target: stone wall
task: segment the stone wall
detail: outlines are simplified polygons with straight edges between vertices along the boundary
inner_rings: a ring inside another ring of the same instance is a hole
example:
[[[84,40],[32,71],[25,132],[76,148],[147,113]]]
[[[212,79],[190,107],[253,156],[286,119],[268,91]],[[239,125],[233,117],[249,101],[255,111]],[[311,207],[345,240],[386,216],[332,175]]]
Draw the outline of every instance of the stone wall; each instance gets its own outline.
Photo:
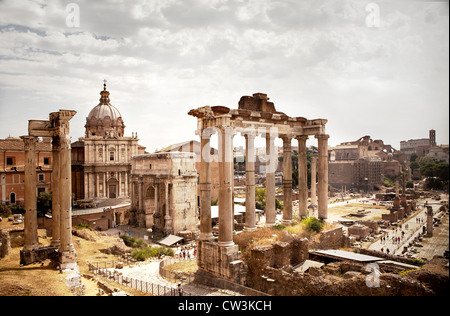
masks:
[[[348,237],[346,236],[342,227],[338,227],[333,229],[331,229],[320,233],[317,238],[311,241],[309,247],[311,249],[335,249],[347,246],[349,245]]]
[[[205,283],[205,279],[204,281],[201,275],[205,275],[223,279],[232,282],[243,285],[245,283],[246,275],[245,263],[240,258],[240,252],[237,245],[222,247],[215,242],[203,241],[198,241],[198,251],[197,260],[199,272],[196,275],[196,281],[200,283]]]

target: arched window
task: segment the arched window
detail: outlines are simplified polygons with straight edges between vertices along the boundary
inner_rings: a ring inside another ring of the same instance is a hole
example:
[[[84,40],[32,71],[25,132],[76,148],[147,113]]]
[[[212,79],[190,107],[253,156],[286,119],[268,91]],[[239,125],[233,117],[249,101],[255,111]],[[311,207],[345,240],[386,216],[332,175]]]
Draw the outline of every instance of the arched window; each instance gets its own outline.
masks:
[[[146,198],[154,199],[155,197],[155,190],[153,186],[149,186],[146,192]]]
[[[16,194],[14,193],[10,193],[10,204],[15,204],[16,202]]]

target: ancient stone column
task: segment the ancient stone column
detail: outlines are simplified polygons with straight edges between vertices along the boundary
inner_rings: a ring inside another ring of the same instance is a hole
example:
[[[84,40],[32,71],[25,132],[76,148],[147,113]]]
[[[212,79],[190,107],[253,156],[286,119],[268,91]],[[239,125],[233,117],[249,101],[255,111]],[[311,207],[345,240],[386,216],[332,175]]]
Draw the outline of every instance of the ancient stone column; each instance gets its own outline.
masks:
[[[307,162],[306,141],[309,137],[305,135],[297,136],[298,144],[298,177],[299,185],[298,183],[299,197],[299,217],[303,218],[307,216],[307,201],[308,197],[307,176]]]
[[[25,179],[25,190],[24,195],[25,199],[24,204],[25,211],[24,220],[24,251],[30,251],[38,248],[37,219],[37,209],[36,176],[36,146],[37,138],[33,136],[21,136],[22,140],[24,141],[25,157],[25,168],[24,173]]]
[[[233,167],[233,143],[232,145],[233,132],[232,128],[227,126],[220,127],[219,144],[219,153],[221,157],[219,164],[219,178],[220,182],[219,195],[219,232],[218,245],[224,247],[233,245],[233,223],[234,219],[233,208],[233,200],[232,183],[233,179],[232,175]]]
[[[72,224],[71,189],[71,157],[70,136],[68,134],[63,134],[60,140],[61,144],[60,161],[60,182],[61,186],[60,195],[60,216],[61,221],[60,242],[61,242],[60,249],[61,252],[74,252],[74,248],[72,242]]]
[[[201,152],[200,175],[200,184],[199,182],[200,190],[200,233],[199,240],[209,240],[213,239],[212,229],[211,210],[211,170],[210,163],[211,159],[210,150],[210,140],[212,133],[209,129],[203,129],[201,137]]]
[[[255,133],[248,133],[244,135],[246,142],[246,156],[245,154],[246,162],[246,205],[245,224],[244,231],[256,231],[255,205],[255,152],[254,143]]]
[[[169,202],[169,183],[166,181],[163,183],[165,196],[164,197],[165,201],[164,202],[165,207],[164,222],[164,229],[169,230],[171,230],[172,226],[172,218],[170,213]]]
[[[5,257],[11,254],[11,240],[9,232],[6,230],[0,230],[0,259]]]
[[[316,178],[317,166],[317,157],[312,157],[311,160],[311,205],[313,205],[313,206],[317,205],[316,186],[317,176]]]
[[[61,226],[60,213],[60,190],[61,186],[60,179],[60,144],[59,137],[52,137],[52,240],[51,245],[59,248],[60,242],[60,230]]]
[[[431,206],[426,206],[427,208],[426,213],[427,217],[426,232],[426,237],[432,237],[433,235],[433,210]]]
[[[287,136],[282,136],[283,142],[283,204],[284,206],[282,222],[285,224],[290,224],[292,221],[292,156],[291,141],[291,137]]]
[[[328,219],[328,141],[329,135],[325,134],[321,134],[315,136],[318,140],[318,151],[319,155],[318,160],[319,165],[318,176],[318,215],[319,219]]]
[[[267,159],[266,164],[266,204],[265,208],[266,218],[266,226],[271,226],[275,224],[276,218],[275,190],[275,174],[278,163],[277,155],[274,144],[275,137],[271,137],[269,132],[266,136],[266,155]]]

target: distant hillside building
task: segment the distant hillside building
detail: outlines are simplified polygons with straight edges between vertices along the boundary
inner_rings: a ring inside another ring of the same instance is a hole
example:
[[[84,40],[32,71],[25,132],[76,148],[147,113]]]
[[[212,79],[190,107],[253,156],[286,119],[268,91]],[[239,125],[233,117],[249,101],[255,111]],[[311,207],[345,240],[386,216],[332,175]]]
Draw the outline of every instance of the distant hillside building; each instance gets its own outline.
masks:
[[[426,156],[432,157],[440,161],[444,161],[449,162],[449,145],[437,145],[436,140],[436,131],[432,128],[429,132],[429,138],[415,139],[411,139],[407,141],[400,141],[400,150],[405,153],[408,160],[409,161],[412,154],[417,154],[419,158]]]
[[[345,186],[347,189],[368,190],[372,190],[381,186],[385,175],[393,177],[400,175],[402,170],[402,166],[405,162],[405,155],[395,149],[391,145],[387,145],[381,140],[373,140],[368,136],[364,136],[355,141],[342,143],[335,147],[330,149],[329,174],[329,184],[334,187],[340,189]]]

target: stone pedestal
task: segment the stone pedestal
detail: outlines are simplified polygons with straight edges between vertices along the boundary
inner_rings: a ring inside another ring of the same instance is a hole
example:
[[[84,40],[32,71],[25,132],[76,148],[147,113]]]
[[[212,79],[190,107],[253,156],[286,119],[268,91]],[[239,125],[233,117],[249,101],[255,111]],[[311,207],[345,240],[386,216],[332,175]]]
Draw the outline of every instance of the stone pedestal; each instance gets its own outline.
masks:
[[[201,279],[203,274],[209,277],[224,279],[231,282],[243,285],[245,282],[245,264],[239,259],[240,253],[237,245],[234,245],[226,247],[222,246],[217,243],[209,241],[199,241],[197,247],[198,253],[197,257],[198,269],[199,271],[196,276],[196,281],[203,283],[206,281]]]

